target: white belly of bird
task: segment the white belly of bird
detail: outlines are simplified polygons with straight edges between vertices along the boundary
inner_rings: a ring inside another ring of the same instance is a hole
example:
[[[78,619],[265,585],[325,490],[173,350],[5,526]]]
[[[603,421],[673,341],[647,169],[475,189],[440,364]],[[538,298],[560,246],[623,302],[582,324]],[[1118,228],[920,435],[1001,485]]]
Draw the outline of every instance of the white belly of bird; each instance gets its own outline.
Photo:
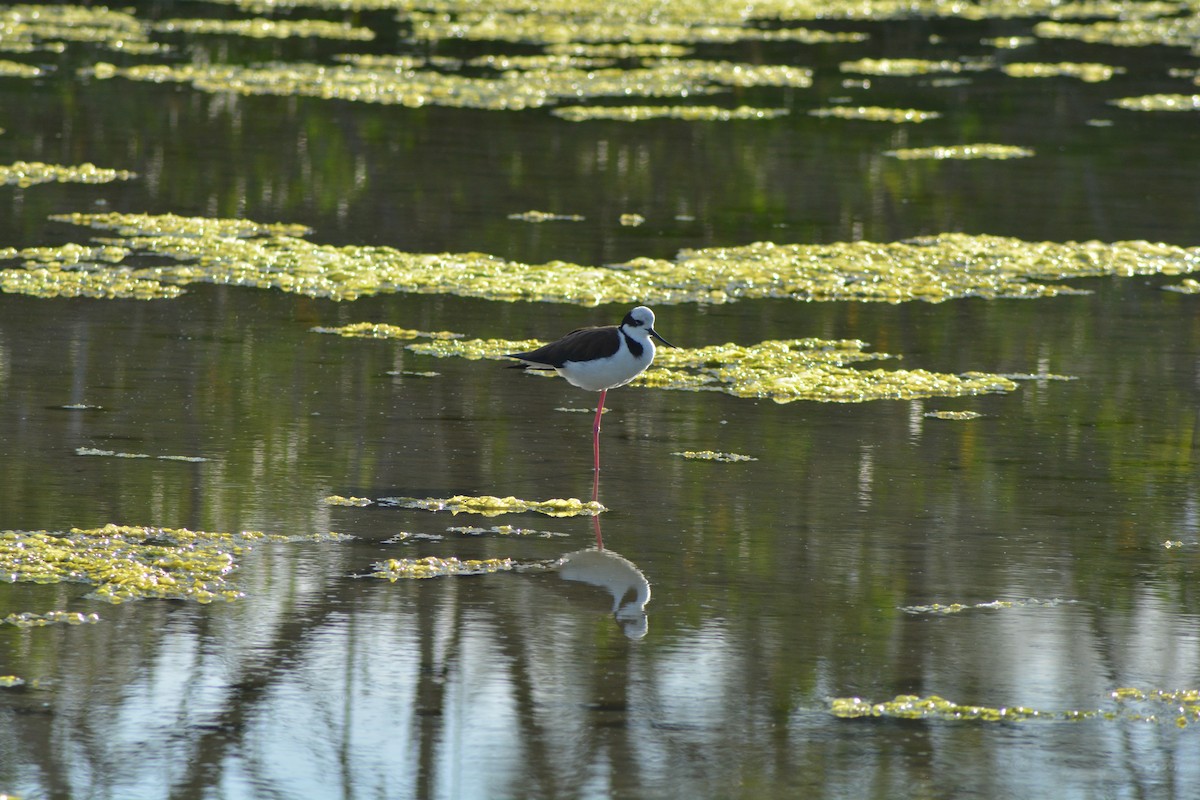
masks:
[[[644,349],[642,357],[635,359],[623,348],[614,355],[603,359],[588,361],[568,361],[556,371],[574,386],[590,391],[599,391],[624,385],[630,382],[649,366],[653,358],[653,346],[648,344]]]

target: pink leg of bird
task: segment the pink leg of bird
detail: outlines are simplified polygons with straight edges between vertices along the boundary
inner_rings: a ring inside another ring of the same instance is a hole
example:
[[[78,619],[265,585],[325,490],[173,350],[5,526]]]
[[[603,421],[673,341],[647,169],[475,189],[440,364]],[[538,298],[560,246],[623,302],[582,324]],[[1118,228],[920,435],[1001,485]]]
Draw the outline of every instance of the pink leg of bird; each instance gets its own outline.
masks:
[[[607,390],[601,390],[596,414],[593,427],[594,465],[593,502],[598,501],[598,492],[600,465],[599,435],[600,431],[601,421]]]

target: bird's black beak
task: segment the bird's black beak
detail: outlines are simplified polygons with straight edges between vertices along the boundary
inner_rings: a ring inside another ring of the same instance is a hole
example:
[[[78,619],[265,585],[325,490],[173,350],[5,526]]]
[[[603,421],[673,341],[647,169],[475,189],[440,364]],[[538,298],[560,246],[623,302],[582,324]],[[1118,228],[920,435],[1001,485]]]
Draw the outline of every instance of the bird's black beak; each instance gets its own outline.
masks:
[[[653,329],[650,329],[649,333],[653,337],[661,342],[666,345],[674,348],[679,349],[678,346],[671,343],[666,340]]]

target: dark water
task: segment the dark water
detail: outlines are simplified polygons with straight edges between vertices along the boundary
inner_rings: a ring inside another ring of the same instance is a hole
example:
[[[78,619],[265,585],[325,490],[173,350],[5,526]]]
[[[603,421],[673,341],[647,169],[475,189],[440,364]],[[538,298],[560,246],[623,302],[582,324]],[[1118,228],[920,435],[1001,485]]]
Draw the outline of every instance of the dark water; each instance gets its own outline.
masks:
[[[252,289],[198,286],[173,302],[46,300],[0,294],[0,529],[61,530],[114,523],[231,531],[354,534],[352,542],[260,544],[240,559],[237,603],[95,602],[80,584],[0,584],[0,614],[57,609],[100,613],[100,624],[23,629],[0,625],[0,671],[31,683],[0,691],[0,791],[27,798],[502,797],[1191,798],[1200,790],[1198,722],[1179,727],[1171,705],[1117,705],[1111,691],[1200,689],[1199,318],[1195,298],[1159,290],[1170,278],[1079,280],[1093,294],[1034,301],[958,301],[937,305],[800,304],[780,301],[658,308],[658,330],[682,346],[805,336],[863,339],[915,369],[1069,374],[1076,381],[1030,380],[1009,396],[825,406],[629,388],[612,392],[603,431],[602,528],[614,575],[651,585],[645,617],[616,615],[609,592],[538,568],[490,576],[390,583],[362,578],[379,559],[432,555],[545,563],[593,545],[592,521],[526,516],[485,521],[390,508],[329,508],[322,497],[479,494],[586,498],[591,487],[590,416],[554,410],[591,407],[595,396],[477,362],[414,356],[396,343],[317,336],[309,328],[366,320],[487,337],[552,336],[584,323],[615,321],[625,309],[493,303],[447,297],[385,296],[341,304]],[[307,223],[316,241],[598,263],[721,243],[887,240],[948,230],[1053,240],[1138,238],[1197,245],[1200,163],[1193,114],[1136,114],[1105,105],[1110,98],[1179,88],[1166,67],[1195,64],[1185,51],[1043,42],[1019,52],[1024,61],[1100,61],[1129,68],[1111,83],[1013,79],[988,71],[957,87],[934,87],[919,79],[876,79],[870,94],[842,87],[837,61],[868,56],[943,58],[984,52],[980,37],[1029,32],[1032,22],[843,24],[873,33],[868,44],[712,47],[701,56],[816,66],[813,89],[746,91],[745,103],[791,106],[791,116],[759,123],[567,123],[546,115],[205,95],[189,88],[74,78],[73,67],[113,55],[74,45],[43,80],[0,79],[0,161],[95,162],[138,171],[140,180],[103,186],[0,187],[0,248],[84,240],[47,214],[99,208]],[[1048,718],[1003,723],[834,718],[831,697],[888,701],[898,694],[939,695],[959,703],[1057,712]],[[192,44],[218,60],[313,59],[348,50],[388,52],[404,47],[387,15],[362,17],[388,35],[370,46],[300,43],[244,45],[227,36]],[[1008,162],[903,162],[881,156],[888,148],[990,140],[1036,148],[1038,157]],[[802,112],[837,97],[944,111],[943,119],[908,127],[812,118]],[[557,537],[456,536],[447,526],[512,522]],[[1048,602],[940,615],[905,613],[902,606],[1028,600]],[[209,457],[202,463],[76,456],[76,447]],[[584,223],[531,225],[504,216],[533,208],[586,215]],[[706,449],[751,454],[756,462],[710,465],[671,454]],[[959,423],[923,417],[930,410],[976,410],[984,417]],[[1068,721],[1063,713],[1100,709],[1117,717]],[[648,223],[623,229],[616,217],[636,210]],[[445,537],[388,541],[401,532]]]

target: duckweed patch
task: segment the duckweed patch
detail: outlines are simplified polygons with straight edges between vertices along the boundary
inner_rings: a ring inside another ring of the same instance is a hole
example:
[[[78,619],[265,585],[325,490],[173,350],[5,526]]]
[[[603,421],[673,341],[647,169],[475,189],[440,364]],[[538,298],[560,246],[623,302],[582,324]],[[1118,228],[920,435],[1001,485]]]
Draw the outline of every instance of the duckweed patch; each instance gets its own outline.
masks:
[[[938,160],[951,160],[986,159],[1001,160],[1030,157],[1036,154],[1032,149],[1017,146],[989,143],[937,146],[915,148],[908,148],[886,151],[885,155],[903,160],[927,159]]]
[[[1121,98],[1110,101],[1112,105],[1128,110],[1150,112],[1157,111],[1180,112],[1200,110],[1200,94],[1155,94],[1142,96]]]
[[[645,216],[635,213],[625,213],[620,215],[619,220],[619,224],[626,227],[636,227],[642,225],[646,220]]]
[[[465,496],[459,495],[448,498],[423,498],[401,497],[379,499],[378,504],[438,512],[449,511],[454,515],[461,513],[477,514],[488,517],[511,513],[522,513],[533,512],[555,517],[595,516],[607,510],[605,506],[595,501],[585,502],[575,498],[538,501],[523,500],[510,496],[502,498],[493,496]]]
[[[589,120],[606,120],[626,122],[633,122],[657,119],[668,119],[700,121],[764,120],[786,115],[787,109],[754,108],[745,106],[729,109],[712,106],[569,106],[553,109],[552,114],[568,121],[577,122]]]
[[[453,74],[417,65],[446,65],[384,57],[344,56],[338,65],[299,62],[246,65],[197,63],[189,64],[149,64],[121,66],[99,61],[81,73],[99,80],[120,79],[158,83],[185,83],[202,92],[250,95],[299,96],[411,107],[434,106],[513,111],[551,106],[563,100],[576,101],[605,97],[664,97],[676,99],[724,92],[731,86],[783,85],[796,86],[812,82],[809,69],[673,59],[648,60],[646,67],[608,68],[545,66],[475,75]]]
[[[842,718],[887,717],[905,719],[962,721],[971,720],[990,722],[1010,722],[1041,718],[1056,718],[1057,714],[1020,706],[1004,707],[993,707],[958,704],[936,695],[925,696],[899,695],[891,701],[872,703],[857,697],[831,699],[830,709],[834,716]],[[1079,712],[1080,718],[1098,716],[1099,712]]]
[[[920,123],[942,116],[938,112],[909,109],[888,108],[872,106],[836,106],[810,110],[808,114],[818,117],[830,117],[848,120],[862,120],[874,122],[899,123]]]
[[[900,607],[900,611],[911,614],[949,615],[972,610],[993,610],[1032,607],[1055,607],[1066,604],[1074,604],[1078,601],[1057,598],[1045,599],[1027,598],[1016,600],[998,600],[969,604],[956,603],[946,604],[935,603],[926,605],[916,605]]]
[[[74,166],[19,161],[9,165],[0,167],[0,184],[13,185],[23,188],[50,182],[96,184],[107,183],[118,180],[129,180],[136,177],[136,173],[124,170],[101,168],[90,163]]]
[[[109,525],[98,528],[63,531],[0,531],[0,581],[44,583],[77,582],[95,586],[89,597],[115,603],[147,598],[192,600],[202,603],[236,599],[242,596],[227,580],[236,567],[235,558],[257,542],[336,541],[348,538],[339,534],[304,536],[282,536],[250,531],[233,534],[167,528]]]
[[[154,23],[150,27],[157,32],[209,35],[234,35],[257,39],[314,38],[359,41],[371,41],[376,37],[372,29],[353,26],[349,24],[315,20],[276,20],[256,18],[233,20],[209,19],[169,19]]]
[[[147,27],[129,10],[116,10],[101,6],[31,4],[10,6],[0,9],[0,50],[12,52],[32,52],[37,51],[64,52],[67,43],[84,42],[99,45],[111,50],[135,54],[157,53],[167,49],[162,45],[149,42]]]
[[[1088,277],[1191,273],[1200,269],[1200,249],[1142,242],[1029,242],[1006,237],[945,234],[889,243],[778,244],[771,242],[683,251],[673,260],[638,258],[626,263],[599,267],[557,261],[530,265],[479,253],[413,254],[386,247],[320,245],[307,240],[304,226],[169,215],[68,214],[53,219],[117,232],[90,249],[77,245],[0,253],[0,257],[25,257],[24,267],[0,270],[0,290],[44,297],[71,296],[159,298],[177,296],[189,283],[202,282],[278,289],[308,296],[345,300],[382,293],[448,294],[504,301],[539,301],[590,305],[637,302],[662,305],[687,302],[722,303],[743,299],[784,298],[808,301],[939,302],[963,297],[1026,298],[1076,294],[1082,290],[1038,281]],[[133,255],[165,262],[153,267],[126,268],[122,262]]]
[[[356,507],[365,507],[373,503],[372,499],[360,497],[346,497],[338,495],[332,495],[323,498],[322,502],[327,505],[333,506]]]
[[[5,77],[34,78],[38,77],[44,74],[44,70],[38,67],[8,60],[0,59],[0,76]]]
[[[462,334],[445,331],[435,331],[431,332],[405,328],[385,323],[375,323],[363,322],[334,327],[313,327],[311,332],[337,335],[348,338],[414,339],[418,338],[449,339],[461,338]]]
[[[584,221],[585,217],[581,215],[573,214],[562,214],[532,210],[526,212],[510,214],[506,217],[509,219],[534,223],[540,223],[554,221]]]
[[[487,528],[471,526],[456,526],[446,528],[448,532],[471,536],[493,535],[506,536],[533,536],[541,538],[563,537],[567,534],[555,532],[521,528],[509,525],[500,525]]]
[[[133,459],[152,459],[196,463],[208,462],[212,459],[196,456],[168,455],[154,455],[143,453],[131,453],[84,447],[78,447],[75,451],[76,455],[83,456],[94,456]]]
[[[0,624],[6,624],[22,628],[42,627],[57,624],[75,625],[94,624],[100,622],[100,616],[96,613],[88,613],[60,611],[50,611],[43,614],[30,612],[12,613],[0,619]]]
[[[1189,16],[1177,16],[1179,6],[1170,11],[1166,6],[1158,8],[1156,13],[1141,15],[1121,15],[1129,18],[1081,23],[1050,20],[1039,22],[1034,27],[1033,33],[1040,38],[1073,39],[1088,43],[1132,47],[1160,45],[1175,47],[1194,47],[1200,37],[1200,16],[1193,11]]]
[[[822,402],[861,402],[884,399],[910,399],[940,396],[953,397],[1014,390],[1017,384],[998,375],[978,372],[954,375],[918,370],[865,370],[849,367],[856,362],[892,358],[889,354],[864,352],[867,343],[855,340],[770,340],[751,345],[726,344],[692,349],[659,349],[655,364],[637,379],[633,384],[653,388],[694,391],[720,391],[740,397],[769,399],[781,404],[805,399]],[[446,357],[503,359],[505,354],[539,346],[536,340],[512,341],[491,339],[442,341],[407,345],[407,349],[419,354]]]
[[[15,675],[0,675],[0,688],[13,688],[21,686],[25,684],[25,680]]]
[[[461,560],[455,557],[443,558],[430,556],[425,558],[411,559],[389,559],[373,564],[374,570],[370,576],[394,582],[401,579],[423,579],[450,576],[479,575],[512,570],[518,565],[510,558],[499,558],[479,560]]]
[[[1172,285],[1165,285],[1162,287],[1164,290],[1176,292],[1184,294],[1200,294],[1200,281],[1190,278],[1182,281],[1181,283]]]
[[[1115,75],[1125,73],[1124,68],[1095,63],[1010,63],[1002,66],[1002,71],[1011,77],[1030,78],[1072,77],[1087,82],[1098,82],[1107,81]]]
[[[691,460],[699,460],[723,462],[736,462],[757,461],[757,458],[745,455],[704,450],[705,451],[685,451],[671,453],[675,455]]]
[[[925,417],[946,420],[967,420],[976,419],[984,416],[978,412],[970,411],[931,411],[924,414]]]
[[[962,62],[945,60],[936,61],[912,58],[898,58],[884,59],[864,58],[854,61],[847,61],[840,64],[839,69],[843,72],[881,76],[913,76],[934,73],[959,73],[965,68]]]

